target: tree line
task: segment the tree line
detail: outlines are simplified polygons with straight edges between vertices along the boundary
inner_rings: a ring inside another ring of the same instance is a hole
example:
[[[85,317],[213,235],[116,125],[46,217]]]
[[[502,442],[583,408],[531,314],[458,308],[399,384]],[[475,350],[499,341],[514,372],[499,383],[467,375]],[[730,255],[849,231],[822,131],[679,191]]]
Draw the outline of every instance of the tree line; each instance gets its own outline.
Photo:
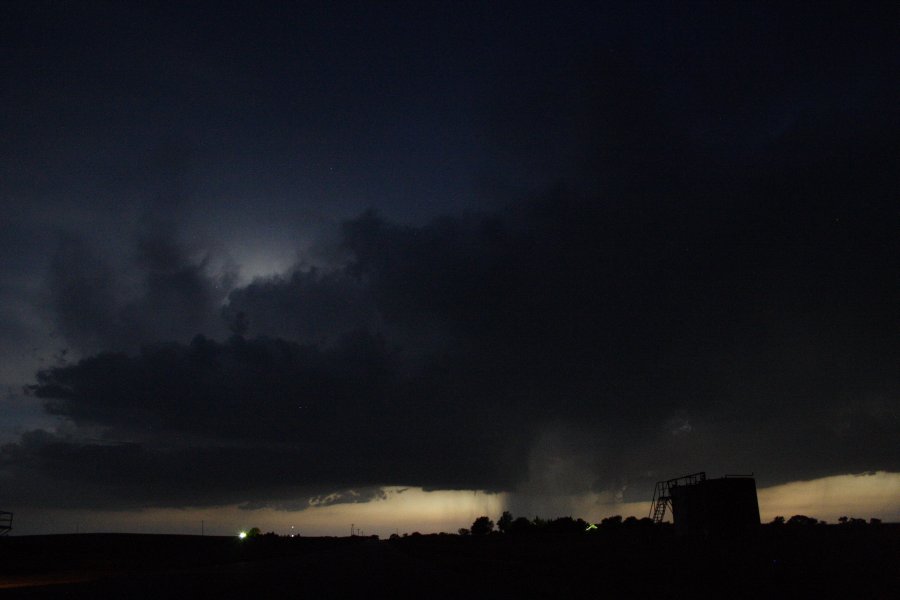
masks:
[[[539,531],[549,533],[570,534],[623,527],[631,528],[653,526],[651,518],[643,518],[639,519],[633,516],[625,518],[619,515],[604,518],[598,523],[591,523],[579,518],[575,519],[570,516],[547,519],[536,516],[532,519],[523,516],[515,517],[508,511],[504,511],[496,523],[487,516],[481,516],[476,519],[470,528],[460,528],[457,533],[462,536],[470,536],[479,537],[493,534],[514,535],[520,535]]]

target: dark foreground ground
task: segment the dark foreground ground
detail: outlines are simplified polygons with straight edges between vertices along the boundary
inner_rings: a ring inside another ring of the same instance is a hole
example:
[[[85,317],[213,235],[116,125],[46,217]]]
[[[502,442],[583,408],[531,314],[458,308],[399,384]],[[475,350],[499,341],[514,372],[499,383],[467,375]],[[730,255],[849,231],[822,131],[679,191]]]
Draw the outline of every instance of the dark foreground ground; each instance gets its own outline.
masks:
[[[651,528],[591,532],[582,535],[467,538],[449,535],[415,536],[383,541],[367,538],[279,538],[266,536],[240,541],[234,538],[154,535],[104,534],[10,537],[0,539],[0,596],[34,598],[255,598],[266,597],[341,598],[345,597],[456,598],[490,597],[599,598],[622,596],[630,598],[900,598],[900,527],[893,525],[857,529],[841,526],[781,527],[764,526],[753,539],[718,541],[676,538],[669,529]]]

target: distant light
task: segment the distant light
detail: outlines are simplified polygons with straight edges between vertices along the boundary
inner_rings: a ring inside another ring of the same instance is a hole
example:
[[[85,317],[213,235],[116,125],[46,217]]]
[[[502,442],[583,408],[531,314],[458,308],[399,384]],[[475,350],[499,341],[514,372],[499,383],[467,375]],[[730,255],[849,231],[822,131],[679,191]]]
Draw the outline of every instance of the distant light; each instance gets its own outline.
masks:
[[[244,539],[247,537],[247,533],[245,531],[241,531],[238,535],[239,539]]]
[[[598,529],[597,525],[592,523],[590,523],[586,528],[585,532],[586,531],[589,531]]]

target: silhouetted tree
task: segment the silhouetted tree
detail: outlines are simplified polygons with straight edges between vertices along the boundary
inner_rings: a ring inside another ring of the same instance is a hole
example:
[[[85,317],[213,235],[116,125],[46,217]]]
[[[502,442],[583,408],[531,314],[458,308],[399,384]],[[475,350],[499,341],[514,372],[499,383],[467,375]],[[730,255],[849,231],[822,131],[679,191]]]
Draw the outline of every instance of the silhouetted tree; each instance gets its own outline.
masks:
[[[458,535],[463,536],[469,536],[470,534],[470,530],[466,528],[462,528],[458,529]]]
[[[565,516],[549,521],[546,528],[549,533],[562,536],[567,535],[576,535],[580,534],[585,530],[587,523],[580,519],[576,520],[569,516]]]
[[[810,517],[803,515],[793,515],[787,522],[788,525],[797,526],[804,526],[815,525],[819,523],[818,519]]]
[[[785,517],[783,516],[776,516],[771,522],[771,524],[776,526],[780,526],[785,524]]]
[[[622,518],[619,514],[614,516],[608,517],[601,520],[600,526],[606,528],[611,528],[618,527],[622,525]]]
[[[508,511],[504,511],[500,517],[497,522],[497,529],[502,533],[508,533],[511,526],[514,520],[512,514]]]
[[[474,536],[484,536],[490,534],[494,529],[494,523],[488,516],[481,516],[474,521],[471,528],[471,534]]]
[[[531,530],[534,526],[528,518],[524,517],[518,517],[510,524],[509,533],[513,535],[521,535]]]

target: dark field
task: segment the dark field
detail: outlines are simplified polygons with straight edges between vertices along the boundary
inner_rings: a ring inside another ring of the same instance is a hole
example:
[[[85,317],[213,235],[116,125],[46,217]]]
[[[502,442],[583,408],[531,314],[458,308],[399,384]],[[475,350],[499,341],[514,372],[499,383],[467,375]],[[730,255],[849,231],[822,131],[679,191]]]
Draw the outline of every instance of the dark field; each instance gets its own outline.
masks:
[[[12,537],[0,539],[0,596],[33,598],[54,597],[96,598],[277,597],[329,598],[336,597],[415,597],[419,598],[526,597],[567,598],[575,597],[680,598],[710,597],[729,598],[900,598],[900,525],[856,528],[842,526],[762,527],[752,540],[716,541],[676,538],[668,528],[608,531],[566,536],[527,536],[495,535],[479,538],[445,535],[413,536],[383,541],[367,538],[284,538],[266,536],[240,541],[234,538],[160,535],[98,534]]]

